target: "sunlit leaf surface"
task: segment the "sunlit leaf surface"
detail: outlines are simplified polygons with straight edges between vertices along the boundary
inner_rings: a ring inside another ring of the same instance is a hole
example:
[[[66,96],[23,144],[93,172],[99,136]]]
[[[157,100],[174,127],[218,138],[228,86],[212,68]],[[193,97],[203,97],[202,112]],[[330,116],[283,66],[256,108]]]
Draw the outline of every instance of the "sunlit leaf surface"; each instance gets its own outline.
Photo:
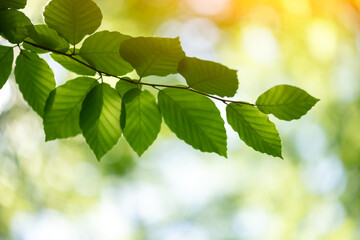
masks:
[[[13,56],[13,48],[10,47],[0,46],[0,89],[1,89],[8,79],[9,76],[12,70]]]
[[[117,142],[121,135],[122,131],[120,127],[121,99],[116,90],[112,88],[108,84],[102,83],[91,90],[86,97],[82,105],[80,116],[80,127],[86,140],[86,141],[96,156],[99,161]]]
[[[5,37],[9,42],[16,44],[22,42],[28,35],[29,37],[30,32],[33,31],[33,26],[29,18],[23,13],[19,11],[13,9],[9,9],[7,10],[0,10],[0,31],[1,35]]]
[[[85,40],[80,50],[80,56],[89,62],[93,66],[97,69],[106,73],[114,75],[119,76],[123,75],[133,70],[130,64],[123,59],[121,57],[119,53],[121,43],[125,40],[130,38],[129,36],[116,32],[103,31],[94,34]]]
[[[27,0],[1,0],[0,3],[0,9],[13,8],[17,9],[21,9],[25,7],[27,2]]]
[[[187,57],[182,60],[179,64],[178,71],[186,80],[190,87],[205,93],[211,94],[218,95],[222,97],[226,96],[230,97],[234,96],[237,90],[238,86],[237,72],[234,70],[232,70],[225,66],[218,63],[203,60],[195,58],[191,58]]]
[[[177,73],[177,68],[180,60],[185,57],[185,54],[181,47],[179,39],[147,37],[138,37],[129,39],[123,42],[120,48],[120,52],[121,56],[133,66],[140,77],[145,77],[151,75],[165,76]]]
[[[274,123],[270,122],[267,115],[259,111],[256,107],[243,104],[242,105],[234,103],[232,103],[227,106],[226,110],[227,114],[227,121],[232,127],[239,135],[242,140],[248,145],[257,151],[268,154],[273,156],[282,158],[281,147],[281,140],[277,131]]]
[[[125,137],[127,141],[140,157],[156,139],[160,130],[162,119],[160,112],[156,103],[155,97],[148,91],[142,91],[138,89],[134,89],[127,92],[123,98],[125,104],[126,118],[123,132]]]
[[[49,27],[54,29],[58,32],[60,36],[64,37],[68,42],[74,45],[80,42],[86,35],[91,34],[100,26],[102,19],[102,15],[101,11],[97,5],[91,0],[51,0],[45,8],[44,15],[44,19],[46,23]]]
[[[319,100],[315,98],[310,95],[305,91],[299,88],[293,86],[287,85],[280,85],[270,89],[264,93],[257,99],[256,104],[261,111],[267,114],[272,114],[276,117],[280,119],[289,121],[295,119],[299,119],[309,111]]]
[[[55,81],[53,72],[48,65],[46,61],[41,58],[36,54],[28,52],[23,52],[17,57],[15,69],[15,78],[23,97],[34,110],[36,112],[41,116],[43,116],[45,104],[48,97],[50,93],[55,87]]]
[[[59,138],[66,138],[74,136],[80,133],[79,121],[81,108],[83,101],[88,93],[96,84],[96,79],[85,77],[80,77],[66,82],[65,84],[58,87],[54,90],[47,102],[44,117],[44,129],[47,141]]]
[[[160,91],[158,95],[159,106],[165,122],[178,138],[182,139],[196,149],[198,149],[204,152],[215,152],[222,156],[227,156],[227,139],[223,120],[220,116],[220,112],[212,101],[206,97],[190,92],[183,90],[167,88]]]

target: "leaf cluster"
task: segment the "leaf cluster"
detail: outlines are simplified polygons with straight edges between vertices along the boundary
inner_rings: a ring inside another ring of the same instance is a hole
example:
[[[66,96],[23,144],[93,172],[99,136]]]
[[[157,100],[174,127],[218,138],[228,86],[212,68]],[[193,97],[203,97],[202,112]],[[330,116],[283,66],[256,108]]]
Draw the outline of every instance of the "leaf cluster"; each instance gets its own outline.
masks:
[[[269,119],[268,114],[272,114],[279,119],[288,121],[302,117],[319,101],[303,90],[293,86],[285,85],[276,86],[259,96],[255,104],[234,100],[228,100],[223,97],[234,97],[239,85],[237,72],[219,63],[188,57],[183,50],[179,38],[133,37],[118,32],[102,31],[94,33],[101,26],[102,14],[98,6],[91,0],[51,0],[45,7],[43,13],[45,24],[33,25],[31,21],[20,9],[25,7],[27,0],[0,0],[0,34],[14,46],[0,46],[0,89],[11,75],[15,47],[19,47],[20,53],[16,58],[15,79],[24,98],[36,113],[43,118],[46,141],[72,137],[81,133],[99,161],[116,143],[122,134],[136,153],[141,156],[157,138],[163,120],[176,136],[200,151],[207,152],[214,152],[222,156],[227,156],[227,137],[222,117],[213,100],[218,100],[226,104],[227,121],[245,143],[257,151],[278,157],[282,157],[280,136],[274,124]],[[66,69],[79,75],[79,77],[69,80],[64,84],[56,87],[54,73],[45,60],[38,55],[50,53],[52,58]],[[142,81],[149,76],[165,77],[171,74],[179,74],[186,80],[187,86],[178,86],[170,81],[166,84],[159,84]],[[112,77],[118,81],[115,88],[102,81],[104,76]],[[157,97],[142,87],[151,87],[158,91]],[[139,78],[134,80],[126,76],[135,70]]]

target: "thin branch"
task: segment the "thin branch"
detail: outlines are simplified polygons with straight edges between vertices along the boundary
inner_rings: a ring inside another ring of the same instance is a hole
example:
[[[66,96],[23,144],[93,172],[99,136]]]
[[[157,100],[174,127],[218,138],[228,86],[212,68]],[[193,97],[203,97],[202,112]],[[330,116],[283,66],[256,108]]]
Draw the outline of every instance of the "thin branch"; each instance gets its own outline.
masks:
[[[26,43],[35,47],[48,51],[68,57],[81,64],[93,70],[99,74],[102,80],[102,76],[112,77],[120,80],[128,82],[134,84],[139,85],[149,86],[160,91],[160,87],[168,88],[172,88],[184,90],[192,92],[211,98],[222,102],[226,104],[230,103],[234,103],[253,106],[256,107],[256,104],[248,103],[249,102],[231,100],[218,97],[214,96],[215,95],[208,94],[192,89],[189,87],[176,86],[172,85],[158,84],[141,82],[142,78],[141,77],[138,81],[134,81],[121,77],[102,71],[101,71],[86,63],[74,57],[73,54],[69,54],[65,53],[46,47],[28,41],[24,41],[24,43]]]
[[[20,55],[24,55],[29,61],[31,59],[26,55],[24,51],[21,47],[20,44],[15,45],[17,46],[20,52]]]
[[[23,42],[26,43],[35,47],[48,51],[61,55],[68,57],[85,66],[95,71],[96,72],[100,72],[106,75],[107,75],[106,73],[102,72],[88,64],[76,58],[71,54],[67,54],[53,49],[36,44],[31,42],[25,41]]]
[[[138,81],[137,83],[140,84],[142,79],[142,76],[141,76]]]
[[[102,81],[100,82],[103,83],[103,76],[101,72],[98,72],[98,73],[100,77],[98,78]]]

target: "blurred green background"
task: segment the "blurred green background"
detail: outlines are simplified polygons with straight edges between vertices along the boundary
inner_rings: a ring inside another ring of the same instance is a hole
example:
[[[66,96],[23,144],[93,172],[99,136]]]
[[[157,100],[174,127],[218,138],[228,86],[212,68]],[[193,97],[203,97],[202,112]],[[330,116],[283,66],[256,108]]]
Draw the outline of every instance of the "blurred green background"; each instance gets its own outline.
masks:
[[[140,160],[123,138],[101,162],[97,162],[81,136],[70,139],[45,142],[41,119],[26,105],[12,78],[0,92],[0,239],[33,240],[119,240],[233,240],[237,239],[282,240],[294,239],[299,240],[360,240],[360,53],[360,0],[106,0],[95,0],[105,16],[100,30],[119,31],[128,35],[179,37],[187,55],[220,62],[238,71],[240,86],[236,99],[254,102],[261,93],[277,84],[290,84],[298,86],[321,100],[307,115],[298,121],[282,122],[273,118],[283,139],[284,160],[257,153],[240,141],[237,135],[228,125],[228,159],[194,150],[179,139],[163,124],[161,134]],[[47,0],[32,0],[24,10],[34,23],[43,23],[42,10]],[[55,72],[58,85],[74,77],[45,55]],[[149,81],[167,82],[168,78],[150,78]],[[224,106],[218,105],[224,117]]]

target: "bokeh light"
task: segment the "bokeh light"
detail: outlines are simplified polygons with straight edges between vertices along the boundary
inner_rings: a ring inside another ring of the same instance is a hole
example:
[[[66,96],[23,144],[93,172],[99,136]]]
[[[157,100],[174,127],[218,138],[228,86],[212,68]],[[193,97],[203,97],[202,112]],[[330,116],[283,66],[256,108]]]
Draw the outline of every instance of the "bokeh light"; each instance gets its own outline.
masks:
[[[131,35],[175,37],[179,36],[187,55],[220,62],[238,71],[240,83],[236,99],[254,102],[259,94],[277,84],[293,84],[322,100],[308,114],[298,121],[282,122],[272,117],[282,137],[284,161],[256,152],[246,146],[227,124],[229,159],[194,150],[176,137],[164,124],[157,140],[141,158],[137,157],[123,138],[101,162],[97,162],[82,137],[45,142],[42,121],[23,100],[12,75],[9,82],[0,90],[0,239],[31,240],[55,239],[86,240],[92,239],[113,240],[117,239],[132,240],[178,240],[182,239],[201,240],[246,239],[253,240],[308,239],[345,240],[360,239],[360,120],[360,0],[355,0],[170,0],[94,0],[102,10],[104,17],[100,30],[118,31]],[[48,0],[32,0],[24,10],[34,23],[43,23],[41,10]],[[55,71],[57,86],[76,76],[68,72],[46,55],[42,55]],[[183,82],[181,77],[172,76],[160,79],[152,77],[147,80],[165,83],[169,80]],[[217,103],[223,115],[225,106]],[[0,37],[0,44],[8,43]],[[114,80],[105,79],[114,86]]]

